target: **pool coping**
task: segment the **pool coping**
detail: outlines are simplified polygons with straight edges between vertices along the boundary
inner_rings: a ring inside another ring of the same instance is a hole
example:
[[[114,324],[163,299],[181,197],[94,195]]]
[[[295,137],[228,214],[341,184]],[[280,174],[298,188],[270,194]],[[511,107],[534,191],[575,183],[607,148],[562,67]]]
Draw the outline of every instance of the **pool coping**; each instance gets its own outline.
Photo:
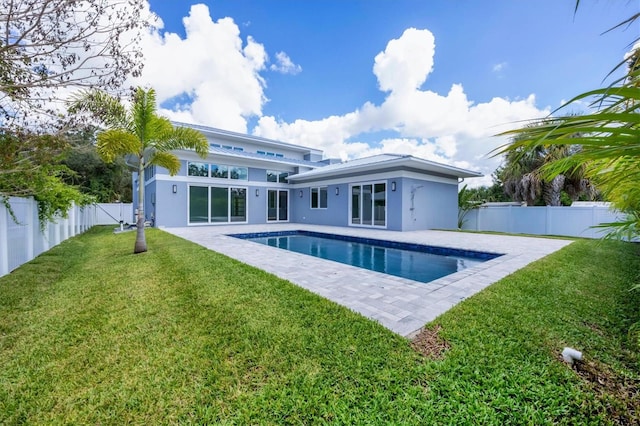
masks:
[[[389,329],[403,336],[411,337],[427,323],[432,321],[458,303],[523,267],[570,244],[570,240],[431,230],[401,232],[375,229],[282,223],[257,225],[225,225],[172,228],[162,228],[167,232],[266,271],[329,299],[378,322]],[[428,283],[422,283],[260,244],[229,236],[228,234],[291,231],[296,230],[325,233],[460,249],[493,253],[505,253],[498,257]]]

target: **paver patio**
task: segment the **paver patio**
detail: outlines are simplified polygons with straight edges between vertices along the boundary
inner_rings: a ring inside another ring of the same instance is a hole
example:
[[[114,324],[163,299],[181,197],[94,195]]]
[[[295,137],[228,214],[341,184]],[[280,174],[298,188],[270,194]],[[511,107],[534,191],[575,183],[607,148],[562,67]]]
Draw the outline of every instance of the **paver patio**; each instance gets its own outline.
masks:
[[[424,325],[460,302],[495,282],[534,261],[554,252],[571,243],[567,240],[429,230],[421,231],[399,232],[361,228],[351,228],[281,223],[283,224],[235,225],[164,228],[165,231],[271,273],[353,310],[380,323],[398,334],[409,337],[421,329]],[[301,230],[438,246],[505,254],[497,258],[428,283],[423,283],[384,274],[227,236],[236,233],[274,232],[286,230]]]

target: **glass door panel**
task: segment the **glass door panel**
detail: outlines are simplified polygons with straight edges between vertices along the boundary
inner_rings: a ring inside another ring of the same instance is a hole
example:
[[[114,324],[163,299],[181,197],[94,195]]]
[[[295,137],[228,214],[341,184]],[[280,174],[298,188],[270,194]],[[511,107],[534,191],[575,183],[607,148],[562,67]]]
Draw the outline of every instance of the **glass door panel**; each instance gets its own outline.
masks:
[[[207,203],[208,199],[208,187],[189,186],[189,223],[207,223],[208,209]]]
[[[362,185],[362,225],[373,225],[373,212],[372,185]]]
[[[267,221],[276,221],[278,213],[278,198],[276,190],[268,190],[267,193],[268,202],[267,209]]]
[[[351,223],[357,225],[361,224],[361,218],[360,214],[361,208],[361,186],[353,186],[351,189]]]
[[[278,220],[283,221],[288,221],[288,191],[286,190],[279,191],[278,199],[279,203],[278,210]]]
[[[215,223],[222,222],[228,222],[228,188],[211,187],[211,222]]]
[[[267,210],[267,221],[288,221],[288,190],[267,190],[267,197],[268,201]]]
[[[246,189],[242,188],[231,188],[231,193],[230,202],[231,200],[230,210],[231,222],[246,222]]]
[[[374,209],[373,213],[374,217],[374,225],[379,226],[386,226],[386,193],[385,189],[386,185],[385,183],[374,184]]]

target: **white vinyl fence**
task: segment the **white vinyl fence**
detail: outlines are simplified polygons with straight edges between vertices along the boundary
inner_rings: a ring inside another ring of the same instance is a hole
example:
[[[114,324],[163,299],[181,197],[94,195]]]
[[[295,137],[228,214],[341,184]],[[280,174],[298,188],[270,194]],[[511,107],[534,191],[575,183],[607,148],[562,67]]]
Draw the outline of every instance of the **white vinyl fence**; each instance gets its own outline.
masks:
[[[38,217],[37,202],[31,198],[23,198],[11,197],[9,202],[17,219],[17,224],[4,205],[0,203],[0,276],[7,274],[13,270],[63,241],[78,234],[85,232],[95,224],[96,214],[96,206],[79,207],[75,206],[70,209],[66,218],[60,218],[54,223],[48,222],[41,231]]]
[[[121,220],[125,225],[126,223],[133,224],[134,222],[134,212],[132,203],[100,203],[96,205],[96,211],[95,225],[104,225],[119,224]]]
[[[617,212],[601,206],[577,207],[545,207],[494,206],[490,207],[482,207],[470,211],[465,217],[463,229],[467,230],[488,231],[542,235],[553,235],[592,238],[600,238],[608,231],[604,229],[591,227],[604,223],[609,223],[621,220],[624,216]]]

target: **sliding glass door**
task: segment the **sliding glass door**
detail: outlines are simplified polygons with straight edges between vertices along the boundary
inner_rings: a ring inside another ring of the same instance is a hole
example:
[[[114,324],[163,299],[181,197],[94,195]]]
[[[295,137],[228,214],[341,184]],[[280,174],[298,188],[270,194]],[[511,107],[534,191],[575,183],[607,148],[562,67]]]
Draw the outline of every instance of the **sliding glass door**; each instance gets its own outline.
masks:
[[[351,200],[350,210],[351,212],[350,225],[386,227],[386,183],[366,183],[368,184],[354,185],[351,186]]]
[[[203,186],[189,186],[189,224],[247,222],[247,188]]]
[[[288,221],[288,190],[275,190],[269,189],[267,192],[267,200],[268,204],[267,209],[267,221]]]

